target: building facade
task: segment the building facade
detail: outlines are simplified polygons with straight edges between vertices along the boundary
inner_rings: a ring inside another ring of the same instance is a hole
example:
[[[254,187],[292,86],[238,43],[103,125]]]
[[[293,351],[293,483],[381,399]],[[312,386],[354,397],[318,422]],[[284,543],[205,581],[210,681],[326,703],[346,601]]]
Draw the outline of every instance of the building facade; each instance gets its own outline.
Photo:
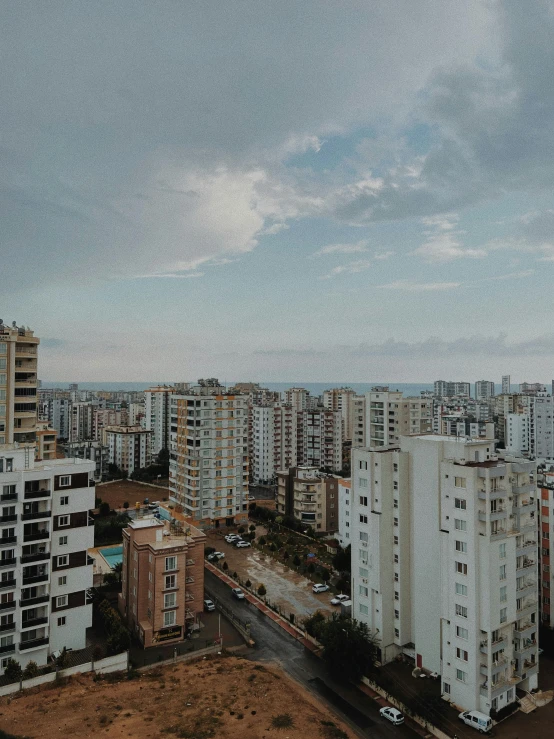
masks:
[[[338,480],[338,504],[339,508],[338,521],[338,533],[337,538],[341,546],[345,548],[351,544],[350,535],[350,522],[351,500],[351,480],[348,478],[343,478]]]
[[[323,406],[327,409],[341,412],[342,422],[342,441],[352,441],[354,432],[355,417],[354,408],[354,401],[356,394],[352,388],[341,388],[334,388],[323,392]]]
[[[103,429],[103,438],[102,445],[108,448],[108,463],[116,466],[130,476],[135,469],[139,469],[148,466],[151,460],[150,447],[150,431],[139,426],[111,426]]]
[[[450,381],[439,380],[434,382],[434,395],[437,397],[444,397],[461,396],[470,397],[471,393],[471,384],[466,382]]]
[[[486,401],[495,395],[495,384],[491,381],[482,380],[475,382],[475,400],[480,401]]]
[[[162,449],[169,449],[170,441],[171,396],[176,393],[175,388],[168,386],[156,386],[145,391],[145,418],[144,427],[151,431],[151,452],[152,456],[157,456]]]
[[[37,405],[37,350],[40,341],[29,328],[17,327],[14,321],[11,327],[0,322],[0,444],[21,443],[33,443],[36,439]]]
[[[320,409],[304,410],[297,413],[297,461],[299,465],[317,467],[339,472],[342,468],[342,416],[340,411]]]
[[[292,516],[306,526],[310,527],[319,532],[335,533],[338,529],[339,519],[338,489],[340,477],[319,472],[318,467],[308,466],[299,466],[289,470],[277,472],[277,487],[276,510],[284,515]]]
[[[433,401],[429,398],[410,397],[404,398],[401,391],[390,391],[387,386],[373,388],[366,396],[366,442],[369,447],[379,447],[397,443],[401,435],[416,433],[427,433],[432,431],[433,413]]]
[[[540,604],[541,620],[544,626],[554,629],[554,609],[551,602],[552,594],[554,590],[554,578],[550,558],[551,543],[554,538],[554,470],[550,465],[547,469],[542,467],[537,472],[537,486],[539,490],[539,528],[538,553],[540,568]]]

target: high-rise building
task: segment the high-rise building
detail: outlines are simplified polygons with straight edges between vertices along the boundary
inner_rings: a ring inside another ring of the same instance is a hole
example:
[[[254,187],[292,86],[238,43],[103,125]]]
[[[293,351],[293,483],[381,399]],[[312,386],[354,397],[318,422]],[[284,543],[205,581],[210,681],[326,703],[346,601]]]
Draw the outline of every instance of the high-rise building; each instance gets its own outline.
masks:
[[[327,409],[340,411],[342,420],[343,441],[352,441],[354,430],[354,401],[356,394],[352,388],[344,388],[334,388],[324,391],[323,398],[323,406]]]
[[[169,449],[170,433],[171,397],[176,393],[175,388],[168,386],[157,386],[152,387],[145,391],[145,420],[144,427],[151,431],[151,452],[152,456],[156,456],[163,449]]]
[[[276,510],[284,515],[292,516],[303,524],[312,528],[317,531],[333,533],[337,531],[339,522],[338,487],[340,478],[338,476],[322,473],[315,466],[301,466],[277,472],[277,482]]]
[[[250,432],[251,441],[250,446],[250,462],[252,481],[256,484],[266,484],[273,481],[277,470],[290,468],[297,465],[297,411],[293,407],[280,404],[269,405],[253,405],[250,410],[252,421]]]
[[[404,398],[401,391],[390,391],[387,386],[374,388],[366,394],[366,444],[371,447],[385,446],[398,442],[401,435],[416,433],[427,433],[432,431],[432,420],[433,402],[431,398],[411,397]]]
[[[28,327],[17,327],[15,321],[10,328],[0,320],[0,443],[33,443],[36,439],[37,405],[37,350],[40,341]]]
[[[297,459],[299,465],[310,467],[323,468],[338,473],[342,468],[342,419],[341,412],[319,408],[315,410],[304,410],[297,413]]]
[[[534,423],[534,442],[530,451],[537,460],[554,460],[554,398],[549,395],[533,397],[532,410],[532,416]]]
[[[367,446],[366,437],[366,395],[356,395],[353,400],[353,430],[352,447],[363,447]]]
[[[351,544],[350,532],[351,518],[351,482],[350,478],[341,478],[338,483],[338,505],[339,509],[338,520],[338,527],[337,538],[341,547],[346,548]]]
[[[483,380],[475,382],[475,401],[486,401],[495,395],[495,387],[494,382],[490,381]]]
[[[284,391],[284,398],[285,404],[293,406],[297,410],[304,410],[310,407],[310,392],[304,388],[293,387]]]
[[[49,419],[57,433],[59,439],[69,440],[70,436],[71,420],[71,402],[69,398],[59,397],[61,398],[54,398],[50,401],[52,410],[48,415]]]
[[[502,377],[502,394],[509,394],[511,391],[511,376],[509,375],[505,375],[503,376]]]
[[[541,578],[540,595],[541,622],[550,629],[554,628],[554,608],[551,601],[554,590],[554,570],[551,565],[550,556],[552,541],[551,531],[554,518],[554,472],[549,465],[549,471],[542,467],[537,472],[537,485],[540,498],[539,507],[539,536],[537,552],[539,556]],[[530,570],[535,564],[535,557],[531,552],[528,556],[528,566]],[[532,640],[529,634],[528,638]]]
[[[525,383],[520,383],[519,390],[520,394],[531,396],[534,396],[538,394],[546,393],[546,386],[541,383]]]
[[[471,388],[470,383],[465,382],[449,381],[439,380],[434,382],[434,395],[438,397],[446,397],[461,396],[470,397],[471,393]]]
[[[352,473],[351,516],[353,617],[366,623],[377,639],[383,664],[402,654],[413,656],[416,666],[441,676],[441,693],[445,699],[466,710],[478,710],[488,714],[516,701],[516,688],[531,692],[538,684],[537,523],[533,498],[535,463],[517,458],[497,459],[493,440],[461,440],[445,436],[403,436],[398,447],[352,450]]]
[[[86,402],[72,402],[70,405],[69,420],[70,418],[69,435],[69,442],[77,442],[91,440],[93,435],[93,420],[95,408],[92,403]]]
[[[102,445],[108,448],[108,461],[129,475],[136,469],[144,468],[149,465],[151,460],[150,447],[150,431],[139,426],[110,426],[103,429]]]
[[[248,442],[248,396],[230,394],[221,386],[203,384],[191,394],[171,396],[170,480],[170,498],[183,507],[184,514],[201,527],[208,526],[230,525],[246,522],[248,517],[248,493],[249,471]]]

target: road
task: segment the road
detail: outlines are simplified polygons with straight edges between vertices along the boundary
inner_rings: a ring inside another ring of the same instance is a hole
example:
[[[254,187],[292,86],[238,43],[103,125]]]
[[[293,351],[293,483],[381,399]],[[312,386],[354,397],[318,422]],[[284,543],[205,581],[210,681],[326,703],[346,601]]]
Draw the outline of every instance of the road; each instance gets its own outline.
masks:
[[[405,725],[396,727],[380,717],[378,706],[361,692],[330,677],[321,661],[300,643],[246,601],[238,601],[231,596],[231,589],[205,568],[205,588],[220,600],[238,616],[242,619],[250,621],[252,637],[257,645],[248,658],[261,662],[275,662],[290,676],[319,699],[359,737],[378,739],[387,739],[412,738],[420,736]]]

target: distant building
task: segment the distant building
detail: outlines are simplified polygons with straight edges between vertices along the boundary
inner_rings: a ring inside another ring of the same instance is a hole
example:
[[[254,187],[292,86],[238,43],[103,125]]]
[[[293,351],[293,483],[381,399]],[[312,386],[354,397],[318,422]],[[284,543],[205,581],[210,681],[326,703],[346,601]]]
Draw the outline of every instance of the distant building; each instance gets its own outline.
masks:
[[[537,551],[539,557],[541,578],[540,593],[540,604],[542,625],[554,629],[554,608],[552,602],[554,590],[554,570],[551,564],[551,556],[552,538],[550,534],[552,520],[554,520],[554,469],[550,465],[548,469],[537,470],[537,483],[539,498],[539,525],[540,535]],[[528,563],[529,577],[533,574],[535,565],[535,556],[531,551],[528,555]],[[529,642],[533,640],[531,635],[527,635]],[[532,490],[529,494],[529,503],[532,498]],[[534,637],[536,643],[536,633]]]
[[[509,394],[511,391],[511,379],[510,375],[505,375],[503,376],[502,377],[502,394]]]
[[[342,468],[342,416],[340,411],[328,410],[320,408],[313,410],[305,410],[297,412],[297,464],[305,466],[312,466],[318,468],[325,468],[334,472],[339,472]]]
[[[495,387],[494,382],[490,381],[483,380],[475,382],[475,401],[486,401],[495,395]]]
[[[81,442],[69,442],[62,445],[62,448],[66,457],[73,457],[93,461],[95,465],[93,475],[96,482],[101,482],[108,473],[109,457],[109,448],[98,441],[83,441]]]
[[[341,412],[342,422],[342,441],[352,441],[354,432],[354,401],[356,397],[355,391],[351,388],[334,388],[324,391],[323,396],[323,406],[327,409]]]
[[[363,447],[367,446],[366,437],[366,395],[355,395],[353,401],[353,428],[352,447]]]
[[[144,427],[151,431],[151,454],[155,458],[163,448],[169,450],[170,436],[171,397],[175,394],[175,387],[165,386],[160,386],[152,387],[145,391],[145,418]]]
[[[432,431],[432,416],[433,402],[431,398],[411,397],[404,398],[401,391],[390,391],[387,386],[375,387],[366,395],[366,444],[371,447],[387,446],[398,442],[402,435],[417,433],[427,433]]]
[[[31,443],[36,440],[37,404],[37,348],[40,341],[29,328],[17,327],[14,321],[11,327],[0,322],[0,443]]]
[[[449,381],[438,380],[434,382],[434,395],[438,397],[442,397],[463,396],[470,397],[471,393],[471,388],[470,383],[465,382]]]
[[[338,505],[339,509],[338,520],[338,539],[341,547],[345,548],[352,543],[350,537],[351,511],[352,507],[351,502],[351,479],[347,478],[343,478],[338,480]]]
[[[546,386],[541,383],[525,383],[520,383],[519,390],[520,394],[527,395],[536,395],[542,393],[546,393]]]
[[[36,448],[35,455],[36,461],[44,461],[52,459],[56,459],[57,453],[56,445],[57,441],[57,437],[55,429],[52,428],[48,422],[44,421],[37,421],[36,444]]]
[[[304,466],[277,472],[278,485],[276,503],[276,510],[282,514],[292,516],[306,526],[320,532],[334,533],[338,530],[339,516],[338,492],[340,477],[319,472],[318,467]]]
[[[103,429],[103,439],[102,444],[108,448],[108,461],[129,475],[135,470],[148,466],[150,462],[150,440],[151,432],[139,426],[110,426]]]

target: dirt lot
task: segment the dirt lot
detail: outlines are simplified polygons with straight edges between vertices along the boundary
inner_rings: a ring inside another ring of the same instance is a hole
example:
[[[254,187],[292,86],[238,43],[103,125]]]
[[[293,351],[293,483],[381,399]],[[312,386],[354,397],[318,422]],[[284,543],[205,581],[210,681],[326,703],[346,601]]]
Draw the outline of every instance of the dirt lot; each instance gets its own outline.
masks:
[[[32,738],[62,736],[68,739],[90,737],[149,739],[207,739],[214,736],[223,739],[258,739],[276,737],[292,739],[347,739],[353,735],[342,725],[312,696],[291,680],[275,666],[269,668],[235,657],[214,657],[191,663],[181,663],[141,673],[139,678],[129,681],[125,679],[116,683],[107,679],[95,682],[91,676],[76,676],[65,686],[46,686],[16,697],[0,699],[0,727],[10,733]],[[294,724],[285,730],[272,727],[272,718],[285,713],[290,714]]]
[[[145,498],[149,498],[150,501],[167,499],[169,495],[169,488],[146,486],[133,481],[125,480],[120,482],[100,484],[96,486],[96,496],[109,503],[111,508],[115,510],[123,508],[123,503],[128,501],[130,508],[134,508],[136,502],[142,503]]]

